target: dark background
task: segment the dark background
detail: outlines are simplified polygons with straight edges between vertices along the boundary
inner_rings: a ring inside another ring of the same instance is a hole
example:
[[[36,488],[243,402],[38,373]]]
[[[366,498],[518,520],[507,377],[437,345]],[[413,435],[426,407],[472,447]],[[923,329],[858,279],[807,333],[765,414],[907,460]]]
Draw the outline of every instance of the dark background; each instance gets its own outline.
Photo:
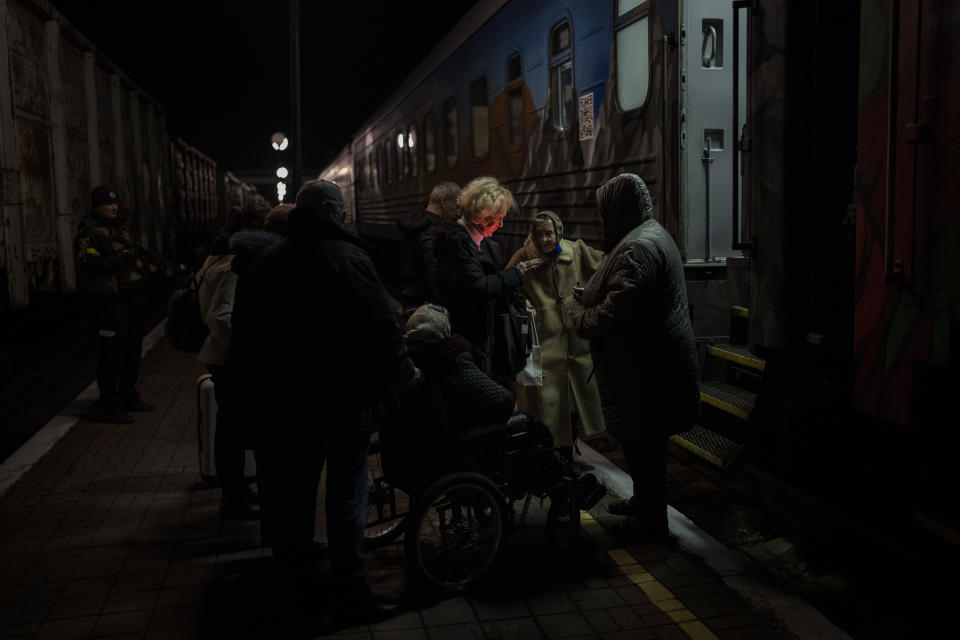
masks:
[[[223,0],[173,0],[154,4],[121,0],[54,0],[53,4],[87,38],[165,108],[170,132],[212,157],[225,169],[272,169],[276,159],[269,137],[278,130],[290,135],[289,3],[282,0],[237,3]],[[404,2],[300,0],[302,126],[303,130],[302,167],[319,170],[341,149],[359,127],[475,3],[471,0]]]

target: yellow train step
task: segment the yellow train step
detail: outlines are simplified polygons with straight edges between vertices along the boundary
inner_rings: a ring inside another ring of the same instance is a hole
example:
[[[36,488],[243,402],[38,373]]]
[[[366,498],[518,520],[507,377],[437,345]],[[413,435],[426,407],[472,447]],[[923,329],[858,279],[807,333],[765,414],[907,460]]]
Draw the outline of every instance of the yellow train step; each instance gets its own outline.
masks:
[[[736,386],[720,382],[701,382],[700,387],[700,401],[747,421],[755,406],[757,394],[751,392]]]
[[[759,358],[751,353],[747,348],[738,345],[720,344],[707,345],[706,353],[710,355],[728,360],[747,367],[760,371],[765,369],[765,360]]]
[[[740,449],[741,445],[717,433],[698,425],[688,431],[671,436],[671,441],[707,461],[722,469],[727,467],[734,460]]]

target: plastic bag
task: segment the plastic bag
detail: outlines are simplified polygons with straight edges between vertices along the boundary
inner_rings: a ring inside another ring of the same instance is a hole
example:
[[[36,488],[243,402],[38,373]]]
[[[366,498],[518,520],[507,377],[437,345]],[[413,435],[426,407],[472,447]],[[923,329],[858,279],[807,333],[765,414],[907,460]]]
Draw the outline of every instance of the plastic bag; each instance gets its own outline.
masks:
[[[531,346],[529,355],[525,366],[517,375],[517,379],[518,383],[524,386],[542,386],[543,382],[541,349],[534,321],[529,322],[530,332],[530,342]]]

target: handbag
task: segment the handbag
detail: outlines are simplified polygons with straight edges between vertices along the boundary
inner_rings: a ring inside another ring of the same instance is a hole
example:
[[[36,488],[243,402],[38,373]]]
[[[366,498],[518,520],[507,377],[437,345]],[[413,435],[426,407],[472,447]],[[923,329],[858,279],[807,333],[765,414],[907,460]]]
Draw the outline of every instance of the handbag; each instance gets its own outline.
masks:
[[[506,313],[501,313],[496,316],[496,334],[494,338],[495,362],[499,362],[501,370],[507,370],[512,377],[520,372],[525,366],[531,350],[530,333],[531,319],[526,313],[520,312],[516,305],[510,305]]]
[[[523,386],[531,386],[542,387],[543,383],[542,360],[542,354],[537,332],[534,322],[530,322],[530,353],[524,367],[517,375],[517,382]]]

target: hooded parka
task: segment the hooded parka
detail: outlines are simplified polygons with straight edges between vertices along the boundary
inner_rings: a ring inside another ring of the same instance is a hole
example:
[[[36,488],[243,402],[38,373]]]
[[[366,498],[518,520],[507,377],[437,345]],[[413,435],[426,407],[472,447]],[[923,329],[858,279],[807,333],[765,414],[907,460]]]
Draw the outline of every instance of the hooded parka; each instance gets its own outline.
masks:
[[[576,333],[589,340],[607,429],[620,439],[637,440],[662,437],[690,429],[698,418],[699,400],[695,341],[690,321],[682,262],[677,246],[666,229],[653,219],[653,206],[648,190],[637,175],[623,174],[609,181],[597,191],[597,203],[604,225],[605,247],[610,251],[584,289],[581,301],[584,310],[573,318]]]
[[[555,257],[547,257],[538,250],[531,231],[523,245],[513,256],[508,265],[512,267],[523,261],[540,258],[546,263],[527,273],[521,291],[536,311],[534,321],[541,349],[543,380],[542,387],[517,385],[518,408],[542,421],[550,429],[556,446],[572,446],[571,409],[576,408],[586,436],[592,436],[605,430],[596,380],[589,377],[593,366],[588,341],[578,336],[574,329],[570,313],[581,311],[581,305],[572,297],[573,288],[587,282],[599,266],[603,252],[588,246],[581,240],[573,242],[562,237],[563,223],[554,212],[542,212],[553,220],[560,251]]]

